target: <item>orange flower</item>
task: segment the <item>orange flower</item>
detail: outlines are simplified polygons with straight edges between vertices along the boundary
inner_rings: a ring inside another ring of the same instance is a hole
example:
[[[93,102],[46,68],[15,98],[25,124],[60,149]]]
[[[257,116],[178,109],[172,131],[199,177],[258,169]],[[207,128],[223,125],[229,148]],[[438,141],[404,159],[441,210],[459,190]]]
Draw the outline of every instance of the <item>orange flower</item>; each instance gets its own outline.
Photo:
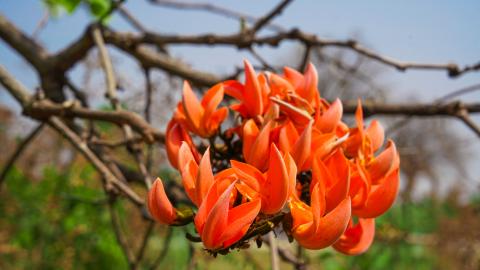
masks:
[[[163,184],[160,178],[157,178],[154,182],[148,194],[148,201],[147,199],[148,208],[153,218],[158,222],[165,224],[173,224],[177,217],[176,211],[169,200],[166,194],[164,189]]]
[[[383,128],[377,123],[372,123],[367,131],[364,131],[363,117],[360,100],[356,114],[357,128],[353,133],[355,134],[346,141],[346,152],[354,156],[355,161],[351,163],[353,174],[351,182],[350,195],[352,198],[352,211],[354,215],[365,218],[373,218],[382,214],[390,208],[396,197],[399,186],[399,155],[393,142],[389,140],[384,151],[375,158],[374,153],[383,143]]]
[[[310,192],[313,192],[313,188],[318,184],[323,188],[320,189],[325,191],[325,208],[326,212],[330,211],[348,196],[350,183],[350,171],[349,164],[341,149],[336,149],[326,160],[322,160],[320,155],[316,156],[313,161],[312,172],[312,180],[310,186]]]
[[[211,187],[206,197],[203,201],[194,220],[196,229],[200,236],[204,245],[208,249],[213,250],[228,247],[242,238],[258,214],[261,206],[260,200],[255,200],[244,203],[234,207],[230,207],[230,200],[232,196],[236,182],[231,183],[227,188],[222,189],[223,181],[217,181]]]
[[[210,159],[210,151],[208,147],[201,159],[199,165],[195,160],[190,147],[186,142],[183,142],[179,150],[178,159],[179,169],[181,173],[183,186],[188,196],[195,205],[199,206],[214,181],[214,177],[211,166]]]
[[[184,116],[186,125],[190,131],[202,137],[207,138],[215,134],[220,124],[228,116],[228,109],[225,107],[218,109],[216,109],[223,99],[224,91],[223,84],[218,84],[209,89],[205,94],[200,104],[198,100],[187,81],[184,81],[182,105],[180,108],[179,114]]]
[[[171,119],[167,126],[165,140],[165,145],[169,161],[172,166],[177,169],[179,168],[178,163],[178,155],[181,143],[186,142],[190,147],[192,151],[193,156],[196,160],[200,160],[200,155],[196,150],[194,146],[193,142],[190,136],[183,126],[174,118]]]
[[[245,79],[245,85],[233,80],[223,82],[225,89],[225,93],[235,98],[241,102],[232,106],[232,109],[239,112],[244,118],[253,118],[259,115],[263,115],[268,103],[268,97],[269,90],[266,78],[263,74],[257,75],[250,63],[246,60],[244,60]]]
[[[253,119],[249,119],[251,120],[246,121],[244,125],[242,134],[243,136],[243,146],[242,150],[245,161],[250,164],[263,171],[265,170],[268,163],[268,157],[270,142],[271,122],[268,122],[260,131],[258,128]]]
[[[239,178],[247,185],[243,187],[239,185],[242,193],[251,198],[261,198],[262,205],[261,212],[267,214],[274,214],[280,211],[284,206],[295,187],[296,167],[294,161],[288,153],[283,159],[280,152],[273,143],[270,148],[269,165],[269,169],[265,174],[261,173],[258,169],[251,165],[233,160],[230,161],[233,169]]]
[[[325,192],[319,183],[313,187],[311,194],[311,206],[293,197],[289,205],[293,220],[292,233],[294,238],[304,247],[310,249],[321,249],[329,246],[336,242],[344,232],[348,224],[351,214],[350,197],[345,198],[329,212],[326,211]]]
[[[375,229],[375,218],[367,219],[359,218],[358,223],[354,226],[352,218],[350,221],[348,227],[345,232],[340,238],[333,246],[336,250],[343,253],[347,255],[358,255],[364,252],[369,248],[372,243],[374,239]]]
[[[296,164],[300,171],[307,170],[310,166],[312,137],[312,127],[313,121],[310,122],[303,130],[301,135],[298,134],[297,130],[291,121],[288,121],[280,130],[278,142],[280,148],[283,152],[287,152],[291,154]]]

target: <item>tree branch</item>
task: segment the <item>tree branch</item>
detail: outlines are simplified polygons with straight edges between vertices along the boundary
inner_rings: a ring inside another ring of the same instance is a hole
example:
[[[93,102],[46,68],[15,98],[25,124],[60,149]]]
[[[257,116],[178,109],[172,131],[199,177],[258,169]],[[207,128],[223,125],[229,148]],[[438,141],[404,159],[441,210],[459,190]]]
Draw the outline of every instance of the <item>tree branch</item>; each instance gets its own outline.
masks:
[[[17,147],[15,151],[10,157],[6,163],[0,174],[0,189],[1,191],[2,184],[9,171],[14,164],[16,162],[23,152],[27,147],[33,140],[42,130],[44,126],[44,123],[41,123],[28,134],[20,143]]]

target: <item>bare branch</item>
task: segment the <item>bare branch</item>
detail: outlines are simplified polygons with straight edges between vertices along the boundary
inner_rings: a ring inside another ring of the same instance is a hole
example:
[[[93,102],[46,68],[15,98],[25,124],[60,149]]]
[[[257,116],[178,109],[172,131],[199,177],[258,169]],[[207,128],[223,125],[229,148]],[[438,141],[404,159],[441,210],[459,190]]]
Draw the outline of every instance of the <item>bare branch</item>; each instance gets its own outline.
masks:
[[[268,233],[269,244],[270,248],[271,268],[273,270],[279,270],[280,268],[278,256],[278,249],[277,244],[273,230]]]
[[[23,152],[27,147],[33,140],[42,130],[44,126],[44,123],[41,123],[28,134],[20,143],[16,148],[15,152],[12,154],[5,164],[5,165],[0,174],[0,189],[1,191],[2,184],[9,171],[14,164],[16,162]]]
[[[116,199],[115,199],[114,195],[108,194],[110,193],[106,190],[107,195],[111,196],[108,202],[108,207],[113,230],[118,243],[120,246],[127,260],[132,269],[133,264],[134,265],[135,261],[135,257],[128,242],[124,233],[121,227],[120,220],[117,213],[115,209],[115,203]]]
[[[161,6],[179,9],[201,10],[209,12],[229,18],[232,18],[240,20],[245,20],[250,23],[258,22],[259,18],[243,13],[237,12],[239,11],[229,9],[209,3],[192,2],[169,0],[149,0],[153,3]],[[279,32],[285,30],[283,27],[268,21],[264,28],[268,28],[271,30]]]
[[[26,35],[21,31],[14,25],[7,20],[1,13],[0,15],[0,36],[11,48],[15,50],[20,54],[33,66],[39,71],[41,71],[45,69],[44,63],[48,57],[48,53],[32,39]]]
[[[433,103],[417,104],[378,104],[366,102],[362,104],[364,114],[367,116],[378,114],[389,116],[397,115],[416,116],[426,117],[431,116],[451,116],[456,117],[460,110],[465,110],[471,113],[480,113],[480,103],[462,103],[458,101],[442,104]],[[354,114],[357,106],[355,103],[344,104],[344,112],[348,114]]]
[[[281,2],[273,9],[263,17],[258,20],[252,28],[250,32],[255,33],[257,32],[266,25],[275,17],[281,14],[284,9],[292,0],[284,0]]]
[[[95,168],[99,171],[102,176],[102,179],[105,179],[105,184],[108,191],[111,191],[114,187],[119,189],[131,202],[140,207],[143,207],[145,201],[138,195],[125,183],[118,180],[114,174],[110,170],[88,147],[86,143],[57,117],[52,116],[48,119],[47,123],[58,132],[64,136],[79,152],[83,154],[86,159],[90,161]]]
[[[162,143],[164,142],[164,134],[154,128],[136,113],[129,111],[102,111],[85,108],[74,104],[64,105],[53,103],[47,100],[40,100],[32,103],[24,108],[24,114],[37,119],[44,119],[52,116],[75,117],[92,120],[106,121],[117,124],[121,126],[125,124],[129,125],[136,131],[141,134],[148,143],[152,143],[156,141]]]

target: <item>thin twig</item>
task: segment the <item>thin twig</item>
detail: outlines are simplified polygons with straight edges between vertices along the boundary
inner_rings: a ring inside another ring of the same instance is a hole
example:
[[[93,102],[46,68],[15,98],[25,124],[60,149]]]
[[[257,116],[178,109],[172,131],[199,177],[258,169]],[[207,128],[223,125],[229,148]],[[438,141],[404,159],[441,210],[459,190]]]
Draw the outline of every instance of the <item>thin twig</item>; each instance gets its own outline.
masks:
[[[114,195],[110,194],[108,190],[104,190],[110,197],[108,205],[109,212],[110,214],[113,231],[117,240],[117,241],[121,248],[129,264],[130,268],[133,268],[135,261],[135,257],[121,227],[120,220],[117,213],[115,209],[115,203],[116,199]]]
[[[293,0],[284,0],[279,3],[279,4],[263,17],[258,20],[251,29],[252,34],[257,32],[266,25],[275,17],[281,14],[282,12],[286,7]]]
[[[11,168],[21,155],[27,147],[33,140],[42,130],[44,126],[44,123],[41,123],[30,132],[20,143],[16,148],[14,152],[10,157],[5,164],[5,165],[0,174],[0,189],[1,191],[2,184]]]
[[[168,227],[167,230],[167,234],[164,239],[164,241],[161,252],[160,252],[158,257],[155,260],[149,269],[152,270],[156,269],[163,260],[167,254],[169,249],[173,234],[173,230],[172,227]]]
[[[462,109],[458,111],[457,117],[465,123],[470,129],[476,133],[476,135],[480,137],[480,127],[470,118],[467,110],[464,110]]]
[[[155,222],[153,221],[149,221],[143,237],[142,240],[140,247],[138,251],[134,265],[137,266],[139,265],[145,254],[146,248],[148,246],[148,242],[152,234],[153,230],[155,226]]]
[[[280,270],[280,268],[278,256],[278,252],[277,243],[275,237],[275,235],[273,231],[270,231],[268,234],[269,244],[270,248],[271,268],[273,270]]]
[[[147,32],[147,30],[145,26],[131,14],[129,10],[122,5],[119,5],[117,9],[118,11],[126,20],[128,22],[138,31],[143,32]]]
[[[43,16],[42,16],[34,30],[32,34],[32,38],[35,40],[38,40],[38,37],[40,33],[45,27],[48,22],[50,15],[48,9],[45,9]]]
[[[235,10],[230,9],[213,4],[209,3],[180,1],[172,0],[150,0],[152,3],[166,7],[174,8],[178,9],[191,10],[203,10],[209,12],[229,18],[233,18],[239,20],[244,20],[250,23],[255,23],[260,19],[249,14],[241,13]],[[279,32],[285,30],[282,26],[275,24],[269,21],[265,27],[271,30]]]

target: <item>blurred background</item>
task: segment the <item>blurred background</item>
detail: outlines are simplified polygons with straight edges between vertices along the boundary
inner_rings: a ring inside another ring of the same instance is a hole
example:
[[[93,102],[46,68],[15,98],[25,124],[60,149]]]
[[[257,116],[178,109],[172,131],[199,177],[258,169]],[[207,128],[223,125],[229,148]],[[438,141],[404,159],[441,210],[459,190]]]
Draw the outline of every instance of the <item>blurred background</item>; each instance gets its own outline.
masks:
[[[305,252],[302,257],[312,269],[480,269],[480,138],[457,119],[445,117],[376,117],[386,128],[387,136],[395,140],[401,153],[401,191],[393,208],[378,220],[376,238],[370,250],[363,255],[350,257],[337,253],[332,249]],[[49,128],[43,128],[5,176],[0,191],[0,269],[126,269],[130,267],[113,231],[107,195],[103,191],[95,169],[66,141]],[[478,15],[480,1],[415,1],[411,0],[392,3],[381,1],[360,2],[356,1],[294,1],[259,34],[266,34],[295,27],[323,38],[344,40],[355,39],[374,51],[400,60],[433,63],[455,63],[462,66],[478,62],[480,58],[480,36]],[[444,71],[409,70],[401,72],[344,48],[313,48],[309,57],[318,70],[321,95],[331,100],[338,97],[345,101],[361,99],[383,103],[446,102],[456,100],[478,103],[480,96],[480,72],[470,72],[458,78],[449,78]],[[128,240],[137,248],[142,246],[145,232],[152,231],[138,269],[267,269],[268,249],[254,247],[214,258],[204,252],[199,244],[185,240],[185,232],[193,232],[193,227],[181,228],[151,227],[133,205],[119,200],[113,207]],[[106,11],[111,3],[104,0],[33,0],[11,1],[0,1],[0,14],[51,52],[57,52],[81,36],[87,27]],[[243,59],[248,59],[259,68],[280,69],[284,66],[299,67],[306,49],[294,41],[281,43],[278,47],[255,47],[255,51],[239,50],[235,47],[186,45],[168,47],[169,55],[181,59],[192,68],[224,76],[232,75],[241,67]],[[205,33],[228,34],[238,32],[244,22],[231,14],[227,16],[171,3],[201,3],[197,1],[138,1],[125,1],[123,7],[148,30],[164,34],[200,34]],[[143,114],[146,97],[144,70],[128,55],[113,46],[107,46],[111,55],[119,86],[118,97],[123,108]],[[36,122],[21,115],[21,108],[9,94],[0,87],[0,168],[4,168],[9,158],[26,135],[37,126]],[[105,85],[97,49],[93,49],[67,75],[85,95],[92,108],[108,110],[110,105],[104,96]],[[151,124],[163,131],[180,97],[181,79],[154,68],[150,73],[152,85]],[[41,85],[36,71],[19,55],[0,38],[0,63],[31,90]],[[228,1],[208,1],[208,3],[253,18],[261,17],[276,5],[277,1]],[[166,160],[163,146],[155,145],[151,151],[151,174],[174,182],[178,177]],[[139,32],[122,14],[115,12],[105,20],[108,27],[120,32]],[[113,147],[109,150],[116,160],[128,168],[135,168],[134,161],[126,149]],[[121,130],[113,124],[95,123],[106,139],[114,141],[122,138]],[[475,89],[451,98],[449,94],[465,88]],[[279,244],[295,253],[296,248],[285,240]],[[292,265],[282,262],[282,269],[291,269]],[[479,116],[472,116],[473,120],[480,124]],[[145,195],[144,190],[136,188],[140,194]],[[347,114],[345,121],[352,121]]]

